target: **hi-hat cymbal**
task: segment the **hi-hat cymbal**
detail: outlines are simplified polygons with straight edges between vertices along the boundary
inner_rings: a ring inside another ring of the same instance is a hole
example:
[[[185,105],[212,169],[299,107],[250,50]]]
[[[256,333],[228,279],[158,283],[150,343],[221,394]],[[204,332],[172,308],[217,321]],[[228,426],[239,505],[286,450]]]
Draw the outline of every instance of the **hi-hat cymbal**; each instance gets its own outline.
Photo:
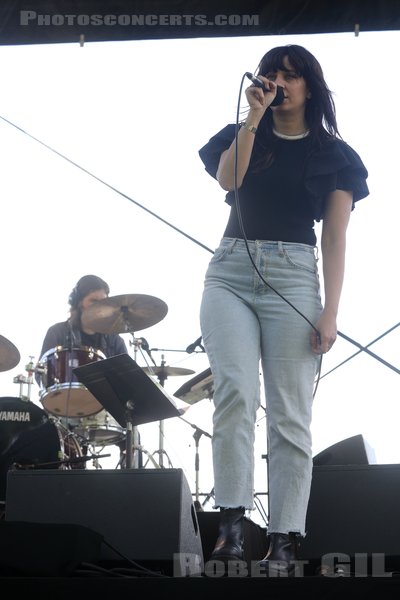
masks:
[[[20,354],[18,350],[9,340],[4,337],[0,335],[0,372],[7,371],[17,366],[20,361]]]
[[[167,365],[160,365],[162,366],[145,367],[144,366],[142,370],[146,373],[151,376],[156,376],[160,379],[165,379],[170,376],[180,376],[192,374],[196,371],[185,368],[165,366]]]
[[[153,296],[140,294],[127,294],[107,298],[95,303],[83,311],[81,319],[83,327],[98,333],[115,334],[134,332],[147,328],[161,321],[167,314],[168,308],[165,302]]]

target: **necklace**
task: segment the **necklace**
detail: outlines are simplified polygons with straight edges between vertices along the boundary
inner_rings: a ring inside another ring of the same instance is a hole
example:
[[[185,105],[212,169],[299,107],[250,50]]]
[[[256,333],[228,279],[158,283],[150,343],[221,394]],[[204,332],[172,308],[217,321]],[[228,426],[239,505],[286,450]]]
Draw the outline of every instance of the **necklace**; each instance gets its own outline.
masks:
[[[310,130],[306,130],[305,132],[295,135],[288,135],[277,132],[274,128],[272,130],[274,135],[275,135],[280,138],[286,140],[297,140],[302,139],[308,136],[310,132]]]

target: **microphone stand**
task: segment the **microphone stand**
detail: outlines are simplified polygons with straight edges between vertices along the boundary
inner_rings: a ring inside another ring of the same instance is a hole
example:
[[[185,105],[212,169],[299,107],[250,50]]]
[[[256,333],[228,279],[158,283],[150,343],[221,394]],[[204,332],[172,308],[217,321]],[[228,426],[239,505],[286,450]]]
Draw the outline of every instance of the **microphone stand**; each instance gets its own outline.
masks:
[[[199,337],[196,341],[191,344],[185,349],[173,349],[155,348],[151,348],[150,351],[173,352],[184,352],[189,354],[196,353],[205,353],[205,349],[201,344],[202,337]],[[200,350],[196,350],[199,346]]]
[[[202,508],[199,497],[200,496],[199,487],[199,468],[200,464],[199,451],[199,442],[202,435],[204,435],[212,439],[212,436],[208,433],[192,423],[188,421],[182,417],[178,417],[195,429],[195,433],[193,435],[195,442],[195,501],[194,503],[196,511],[202,510]]]
[[[188,353],[186,349],[174,349],[156,348],[151,348],[150,351],[170,352],[181,352]],[[194,354],[199,353],[204,353],[204,351],[202,350],[196,350],[191,352],[189,352]]]
[[[214,494],[214,486],[211,491],[207,494],[201,506],[201,509],[199,510],[202,510],[202,508],[211,498]]]

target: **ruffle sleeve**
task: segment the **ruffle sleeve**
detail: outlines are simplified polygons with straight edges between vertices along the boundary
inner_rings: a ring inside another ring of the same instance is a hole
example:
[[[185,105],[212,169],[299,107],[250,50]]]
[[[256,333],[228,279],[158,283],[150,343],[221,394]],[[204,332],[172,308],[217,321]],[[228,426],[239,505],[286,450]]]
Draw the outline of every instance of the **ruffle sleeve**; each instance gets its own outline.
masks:
[[[235,137],[235,132],[236,128],[235,124],[229,124],[210,139],[199,151],[199,155],[204,165],[206,170],[212,177],[216,178],[216,174],[218,169],[221,153],[228,149]]]
[[[366,182],[368,172],[357,152],[346,143],[337,139],[331,139],[325,143],[323,147],[310,156],[307,162],[305,174],[305,186],[310,196],[310,200],[313,205],[313,212],[317,221],[322,220],[328,195],[336,189],[353,191],[353,210],[355,202],[369,195],[369,190]]]
[[[337,189],[353,191],[353,207],[357,201],[369,195],[369,191],[366,181],[369,174],[360,157],[354,149],[345,142],[336,138],[328,138],[319,149],[312,153],[306,161],[304,182],[313,216],[316,221],[320,221],[323,217],[326,202],[329,194]],[[234,139],[236,128],[235,124],[229,124],[211,138],[199,151],[199,155],[208,173],[215,178],[218,169],[221,153],[229,147]],[[226,203],[232,204],[233,192],[227,192]]]

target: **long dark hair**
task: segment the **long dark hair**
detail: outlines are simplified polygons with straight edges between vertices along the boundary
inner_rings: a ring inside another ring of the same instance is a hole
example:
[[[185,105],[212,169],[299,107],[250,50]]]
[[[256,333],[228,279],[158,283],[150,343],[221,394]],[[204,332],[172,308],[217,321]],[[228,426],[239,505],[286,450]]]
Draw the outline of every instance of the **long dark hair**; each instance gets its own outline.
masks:
[[[313,54],[303,47],[298,45],[287,45],[274,48],[265,54],[261,60],[257,69],[257,73],[266,76],[268,73],[280,70],[286,71],[287,70],[284,64],[284,58],[286,57],[297,74],[303,77],[311,94],[307,102],[305,114],[306,122],[312,133],[318,131],[323,127],[333,136],[338,135],[335,107],[331,92],[326,84],[321,66]],[[271,115],[270,111],[267,112]]]
[[[110,291],[108,284],[101,278],[95,275],[86,275],[81,277],[71,292],[68,299],[70,306],[70,321],[73,326],[80,326],[80,321],[82,313],[80,302],[90,293],[97,290],[104,290],[107,296]]]
[[[340,137],[337,126],[335,105],[332,94],[325,81],[321,65],[311,52],[299,45],[291,44],[283,46],[276,47],[267,52],[262,58],[255,73],[265,76],[270,73],[280,70],[287,71],[284,61],[286,57],[297,74],[303,77],[311,94],[307,101],[305,112],[305,119],[310,132],[312,147],[319,146],[329,137]],[[264,131],[266,135],[259,137],[257,146],[258,154],[264,156],[262,161],[265,167],[273,161],[272,110],[266,110],[259,127],[260,133]],[[257,166],[260,166],[260,161],[257,161]]]

